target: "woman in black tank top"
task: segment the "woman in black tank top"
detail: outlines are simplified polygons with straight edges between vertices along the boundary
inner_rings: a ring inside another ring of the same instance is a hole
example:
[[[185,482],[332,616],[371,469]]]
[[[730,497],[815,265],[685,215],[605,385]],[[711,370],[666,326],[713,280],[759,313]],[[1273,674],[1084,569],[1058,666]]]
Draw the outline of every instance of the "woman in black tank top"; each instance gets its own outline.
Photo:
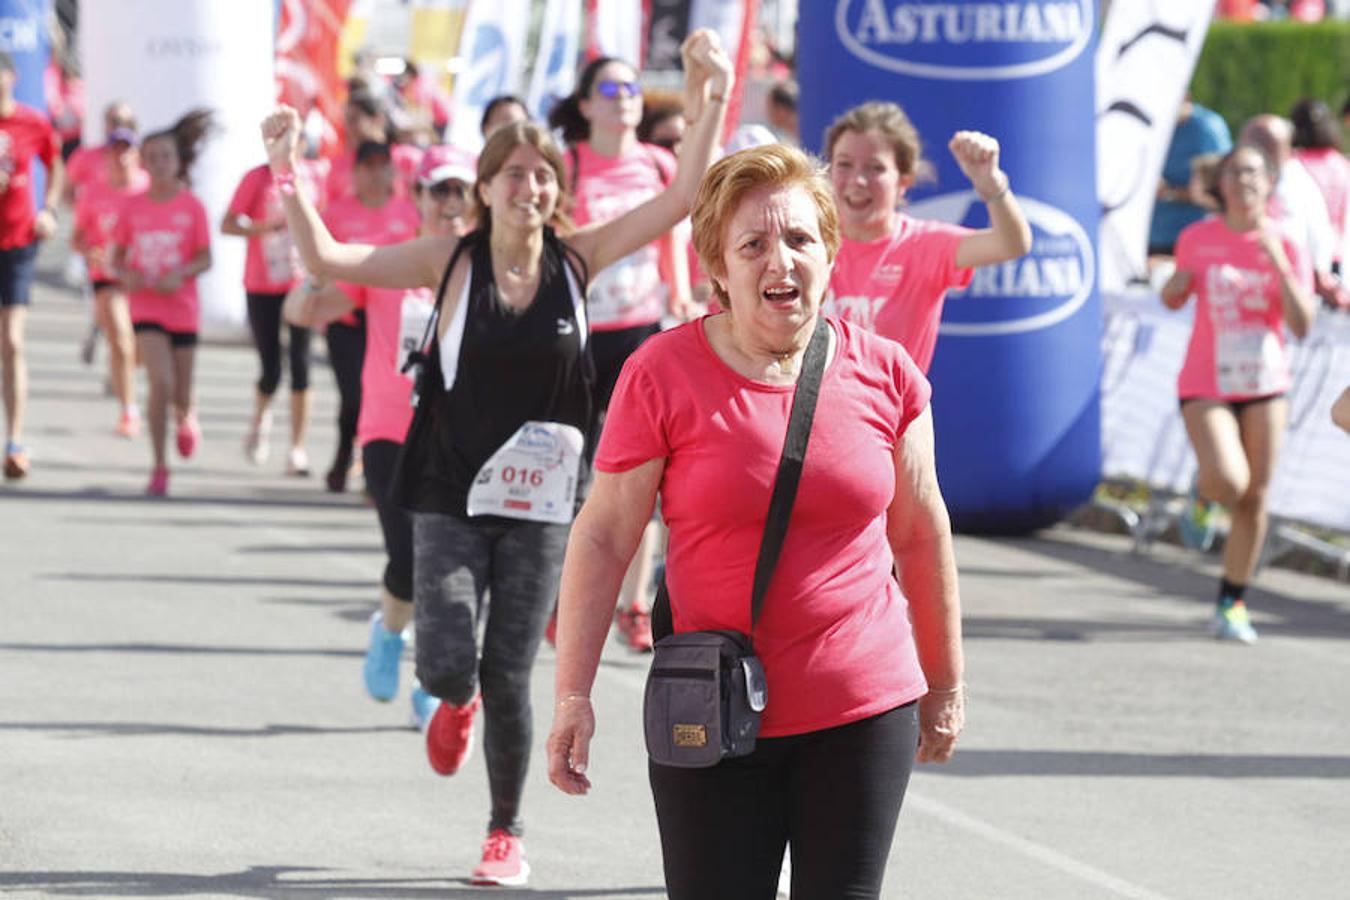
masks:
[[[686,216],[722,131],[733,68],[713,32],[691,34],[683,46],[686,108],[692,123],[680,150],[678,173],[662,193],[617,219],[573,231],[567,222],[563,158],[545,129],[518,122],[491,135],[478,160],[475,190],[479,229],[463,239],[435,235],[381,248],[335,243],[308,202],[292,189],[300,116],[284,106],[261,124],[270,164],[281,187],[289,226],[307,268],[317,276],[385,288],[438,287],[437,311],[421,360],[415,417],[407,437],[396,494],[414,513],[414,591],[418,679],[412,703],[424,728],[429,762],[441,775],[456,772],[472,745],[472,726],[481,704],[492,807],[482,859],[470,878],[474,883],[520,885],[529,877],[521,839],[520,803],[531,746],[530,673],[558,588],[562,558],[588,455],[592,371],[584,300],[585,278],[653,241]],[[583,697],[565,697],[560,703],[589,702]]]

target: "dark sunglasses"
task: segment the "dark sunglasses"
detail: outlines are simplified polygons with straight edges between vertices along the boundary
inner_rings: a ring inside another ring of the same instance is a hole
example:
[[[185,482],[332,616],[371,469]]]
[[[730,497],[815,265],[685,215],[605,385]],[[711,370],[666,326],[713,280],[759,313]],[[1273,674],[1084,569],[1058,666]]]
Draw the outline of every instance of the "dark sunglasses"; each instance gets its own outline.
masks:
[[[452,197],[463,201],[468,195],[468,188],[461,182],[456,180],[439,182],[428,187],[428,192],[435,201],[442,202]]]
[[[641,85],[636,81],[618,81],[610,79],[606,79],[597,82],[595,86],[598,93],[601,97],[612,99],[620,96],[621,91],[625,91],[628,97],[641,96]]]

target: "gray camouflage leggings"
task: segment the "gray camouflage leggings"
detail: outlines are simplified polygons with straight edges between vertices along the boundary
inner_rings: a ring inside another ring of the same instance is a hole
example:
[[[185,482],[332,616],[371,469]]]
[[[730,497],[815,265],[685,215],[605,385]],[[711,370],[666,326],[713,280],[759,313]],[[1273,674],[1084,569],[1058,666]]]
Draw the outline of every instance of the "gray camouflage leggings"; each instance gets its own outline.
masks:
[[[490,829],[504,828],[514,834],[521,834],[520,804],[529,764],[533,730],[529,680],[540,642],[556,598],[570,525],[510,521],[502,519],[475,520],[418,511],[413,519],[416,675],[427,692],[455,705],[464,705],[481,687],[484,719],[484,750],[492,801]]]

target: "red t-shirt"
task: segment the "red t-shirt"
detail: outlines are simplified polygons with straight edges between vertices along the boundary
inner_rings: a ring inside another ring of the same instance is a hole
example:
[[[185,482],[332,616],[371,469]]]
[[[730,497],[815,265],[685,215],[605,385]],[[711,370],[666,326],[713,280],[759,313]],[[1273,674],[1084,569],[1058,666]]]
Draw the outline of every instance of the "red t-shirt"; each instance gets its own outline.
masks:
[[[139,168],[133,173],[126,187],[115,187],[107,179],[87,184],[77,197],[74,226],[86,254],[102,249],[104,265],[89,264],[90,281],[116,281],[116,276],[107,267],[111,256],[114,230],[123,207],[129,198],[144,191],[148,185],[148,176]]]
[[[340,242],[380,246],[396,244],[412,239],[418,232],[420,221],[416,208],[410,201],[394,198],[379,207],[367,207],[353,196],[338,198],[332,196],[321,216],[333,237]],[[346,324],[355,324],[357,320],[354,314],[348,314],[337,321]],[[350,294],[355,286],[340,282],[338,286]]]
[[[248,237],[243,283],[247,293],[278,294],[287,292],[304,276],[299,254],[287,229]],[[284,209],[269,166],[265,164],[246,171],[227,208],[230,215],[244,216],[256,223],[284,219]],[[315,206],[321,206],[322,176],[316,167],[307,161],[302,161],[296,170],[297,185]]]
[[[372,441],[383,440],[403,443],[412,419],[411,397],[413,384],[411,376],[400,373],[406,349],[415,349],[423,334],[432,307],[434,292],[429,289],[396,290],[344,284],[342,288],[365,313],[367,330],[362,375],[362,397],[357,429],[359,445],[364,446]]]
[[[766,670],[769,688],[761,735],[780,736],[829,728],[875,715],[922,696],[928,689],[917,660],[906,600],[892,574],[893,558],[886,534],[886,513],[895,493],[894,450],[907,426],[927,406],[931,388],[903,348],[838,320],[829,320],[837,339],[837,353],[824,373],[807,455],[787,537],[752,640]],[[704,332],[708,317],[649,338],[629,359],[618,381],[594,463],[600,472],[624,472],[657,457],[665,460],[659,505],[671,532],[666,571],[676,632],[724,628],[749,633],[751,584],[795,387],[766,385],[740,376],[716,355]]]
[[[1282,299],[1278,274],[1259,243],[1257,231],[1235,232],[1217,215],[1185,227],[1176,244],[1176,270],[1192,272],[1191,289],[1197,301],[1192,332],[1178,381],[1178,397],[1237,400],[1288,391],[1292,381],[1285,346]],[[1286,236],[1281,243],[1298,281],[1311,290],[1312,274],[1308,258],[1297,242]]]
[[[33,228],[36,211],[32,185],[32,161],[36,156],[49,170],[60,151],[59,138],[46,116],[23,104],[17,104],[12,114],[0,118],[0,238],[0,249],[10,249],[31,244],[35,239]]]
[[[640,143],[628,154],[612,158],[596,153],[586,141],[575,145],[576,172],[572,171],[574,153],[565,154],[568,182],[575,185],[572,218],[577,226],[614,220],[662,192],[675,175],[676,165],[673,155],[661,147]],[[587,312],[592,330],[603,331],[649,325],[660,320],[666,309],[673,272],[669,241],[657,240],[594,274],[588,287]]]
[[[422,150],[407,144],[391,144],[390,148],[391,158],[396,171],[394,194],[399,200],[409,200],[411,196],[411,187],[421,163]],[[353,198],[355,194],[352,177],[352,171],[355,164],[355,153],[352,149],[333,158],[325,182],[325,195],[329,202]]]
[[[868,243],[844,239],[834,265],[824,309],[831,314],[903,344],[921,370],[926,373],[932,361],[946,290],[968,286],[974,270],[955,267],[955,250],[972,229],[940,222],[920,220],[899,213],[893,234]]]
[[[146,192],[127,198],[114,230],[114,243],[127,248],[125,266],[151,282],[169,270],[185,264],[202,249],[210,246],[210,230],[206,211],[199,199],[186,189],[180,189],[170,200],[157,202]],[[156,323],[169,332],[196,333],[199,327],[199,300],[195,278],[184,280],[178,290],[171,294],[163,294],[146,288],[128,293],[132,323]]]

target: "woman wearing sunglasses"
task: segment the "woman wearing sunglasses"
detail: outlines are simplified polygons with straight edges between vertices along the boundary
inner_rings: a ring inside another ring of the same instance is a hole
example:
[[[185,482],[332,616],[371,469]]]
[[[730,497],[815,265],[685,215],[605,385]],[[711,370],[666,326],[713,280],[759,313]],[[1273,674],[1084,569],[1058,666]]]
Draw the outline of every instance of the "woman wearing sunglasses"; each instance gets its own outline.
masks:
[[[634,67],[613,57],[600,57],[583,67],[575,91],[556,105],[549,115],[549,126],[561,131],[567,146],[567,180],[573,194],[570,214],[578,226],[613,220],[660,193],[675,175],[674,156],[666,149],[639,141],[637,133],[645,105]],[[645,339],[658,332],[664,315],[687,320],[697,312],[690,299],[686,244],[673,229],[593,278],[588,291],[587,311],[594,334],[592,344],[596,368],[597,435],[623,363]],[[634,650],[645,651],[651,648],[650,613],[645,589],[652,581],[652,560],[661,537],[658,523],[649,528],[625,580],[616,623],[624,639]]]
[[[440,775],[456,773],[469,753],[477,710],[483,708],[491,813],[481,859],[470,878],[476,884],[523,885],[529,877],[523,849],[522,797],[533,741],[530,696],[531,673],[558,583],[571,520],[589,473],[587,437],[593,433],[593,369],[582,283],[661,235],[687,214],[722,128],[733,68],[712,31],[700,30],[681,47],[688,93],[704,111],[684,142],[677,170],[665,190],[618,219],[573,230],[565,213],[567,193],[563,159],[544,127],[524,122],[494,131],[479,156],[473,195],[478,227],[468,235],[430,234],[395,245],[339,244],[300,192],[286,194],[285,213],[306,267],[321,277],[391,289],[438,288],[438,316],[416,391],[418,399],[394,490],[396,502],[413,511],[416,677],[437,703],[426,728],[427,760]],[[300,122],[295,110],[282,107],[261,125],[271,166],[281,180],[293,178]]]

